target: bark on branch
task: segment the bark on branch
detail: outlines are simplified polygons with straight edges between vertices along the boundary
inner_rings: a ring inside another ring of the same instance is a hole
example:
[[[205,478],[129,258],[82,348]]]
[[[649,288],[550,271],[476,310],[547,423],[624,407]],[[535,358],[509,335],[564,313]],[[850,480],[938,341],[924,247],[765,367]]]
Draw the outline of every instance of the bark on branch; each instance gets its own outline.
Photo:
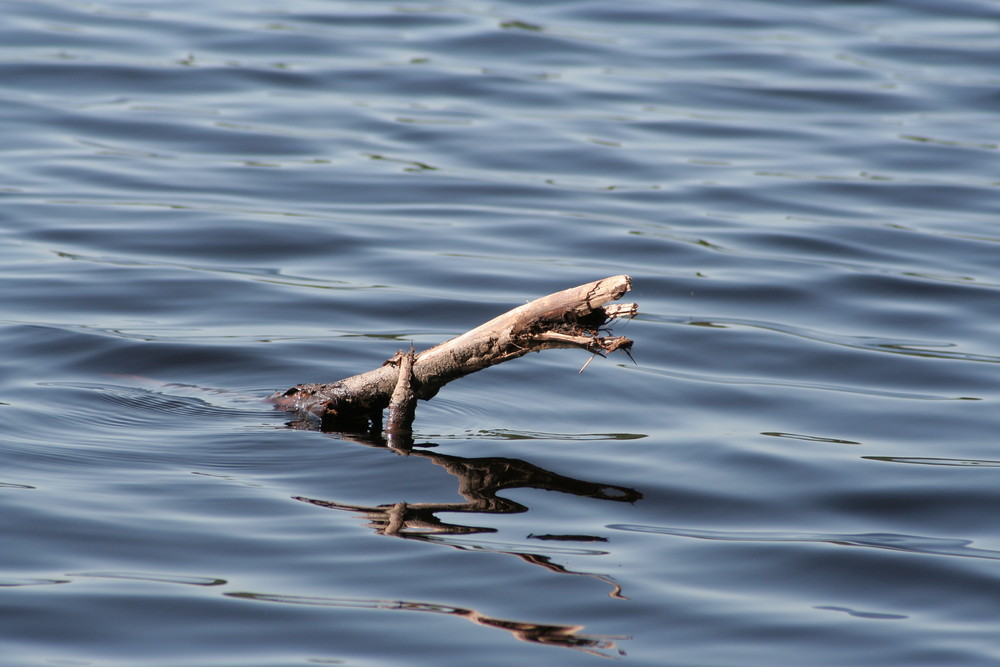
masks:
[[[513,309],[461,335],[415,355],[401,351],[379,368],[329,384],[302,384],[269,397],[280,409],[319,417],[324,429],[347,430],[366,422],[380,426],[382,410],[390,406],[390,431],[407,431],[413,415],[415,399],[430,399],[448,382],[485,368],[537,351],[556,348],[581,348],[602,356],[617,350],[629,351],[633,341],[624,337],[602,335],[602,328],[613,318],[636,315],[637,304],[610,304],[621,297],[631,288],[630,276],[618,275],[555,293]]]

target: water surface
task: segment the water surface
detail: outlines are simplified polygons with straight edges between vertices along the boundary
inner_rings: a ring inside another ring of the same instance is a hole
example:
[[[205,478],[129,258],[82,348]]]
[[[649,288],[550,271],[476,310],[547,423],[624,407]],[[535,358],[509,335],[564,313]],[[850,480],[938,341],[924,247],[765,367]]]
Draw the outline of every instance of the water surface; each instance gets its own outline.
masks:
[[[625,665],[995,665],[1000,659],[1000,524],[993,509],[1000,500],[998,183],[1000,6],[992,0],[875,3],[665,2],[452,3],[400,2],[172,3],[164,7],[114,0],[100,4],[10,2],[0,26],[0,371],[0,486],[2,647],[5,665],[587,665],[613,659]],[[641,315],[615,329],[635,340],[634,356],[594,360],[579,351],[548,351],[459,380],[418,408],[414,450],[405,456],[372,440],[296,428],[259,398],[301,382],[331,381],[376,367],[403,346],[433,346],[531,298],[621,272],[632,275]]]

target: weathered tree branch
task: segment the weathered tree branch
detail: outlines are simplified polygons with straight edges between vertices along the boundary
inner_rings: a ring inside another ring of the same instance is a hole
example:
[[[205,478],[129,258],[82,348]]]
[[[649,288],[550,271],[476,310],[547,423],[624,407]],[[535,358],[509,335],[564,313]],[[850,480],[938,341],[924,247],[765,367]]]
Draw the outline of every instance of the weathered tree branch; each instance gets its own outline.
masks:
[[[381,425],[381,411],[390,405],[390,430],[407,431],[412,418],[415,399],[429,400],[448,382],[485,368],[543,349],[579,347],[601,356],[616,350],[629,351],[633,342],[627,338],[601,335],[601,329],[613,318],[636,315],[637,304],[609,304],[624,295],[631,287],[630,276],[618,275],[552,294],[511,310],[461,335],[415,355],[401,351],[379,368],[329,384],[302,384],[269,397],[281,409],[315,416],[321,420],[324,428],[345,428],[367,422]]]

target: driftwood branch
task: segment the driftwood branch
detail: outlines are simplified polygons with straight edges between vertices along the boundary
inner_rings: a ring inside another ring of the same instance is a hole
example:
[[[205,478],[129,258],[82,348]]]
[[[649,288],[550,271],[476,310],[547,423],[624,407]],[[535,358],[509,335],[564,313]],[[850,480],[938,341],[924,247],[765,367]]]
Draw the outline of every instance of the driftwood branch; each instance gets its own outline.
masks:
[[[382,409],[390,407],[388,431],[403,434],[409,431],[416,399],[429,400],[448,382],[485,368],[537,351],[556,348],[581,348],[602,356],[617,350],[629,351],[633,342],[627,338],[601,335],[603,327],[613,318],[635,316],[637,304],[611,304],[631,288],[630,276],[619,275],[551,294],[511,310],[465,333],[418,354],[399,352],[379,368],[329,384],[302,384],[269,397],[281,409],[314,416],[322,420],[323,429],[346,429],[366,422],[380,426]]]

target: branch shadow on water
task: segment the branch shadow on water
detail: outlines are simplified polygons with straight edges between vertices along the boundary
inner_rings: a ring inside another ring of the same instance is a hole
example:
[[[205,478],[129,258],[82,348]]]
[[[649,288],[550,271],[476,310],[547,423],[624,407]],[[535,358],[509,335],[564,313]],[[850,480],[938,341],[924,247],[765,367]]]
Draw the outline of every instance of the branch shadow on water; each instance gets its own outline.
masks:
[[[464,502],[400,502],[371,506],[342,503],[334,500],[297,496],[293,499],[319,507],[359,514],[376,534],[448,546],[459,550],[506,554],[555,573],[591,577],[611,586],[609,597],[625,600],[620,585],[609,575],[572,570],[552,560],[553,555],[605,555],[607,550],[569,546],[572,542],[592,544],[608,541],[601,536],[560,534],[528,535],[530,539],[559,543],[563,546],[532,547],[527,545],[469,539],[470,535],[497,533],[497,528],[444,521],[437,515],[444,512],[461,515],[480,514],[515,514],[528,512],[530,507],[498,495],[501,491],[524,488],[537,489],[614,502],[634,503],[644,496],[635,489],[566,477],[519,459],[496,457],[467,458],[437,453],[416,446],[410,433],[386,437],[377,429],[362,433],[330,433],[337,438],[391,451],[399,455],[425,459],[442,468],[458,480],[458,491]],[[508,630],[517,640],[576,649],[604,657],[614,657],[604,651],[616,649],[613,639],[626,639],[630,637],[579,634],[584,626],[538,624],[488,617],[474,610],[464,610],[459,615],[480,625]],[[290,428],[303,428],[303,424],[292,422]]]

